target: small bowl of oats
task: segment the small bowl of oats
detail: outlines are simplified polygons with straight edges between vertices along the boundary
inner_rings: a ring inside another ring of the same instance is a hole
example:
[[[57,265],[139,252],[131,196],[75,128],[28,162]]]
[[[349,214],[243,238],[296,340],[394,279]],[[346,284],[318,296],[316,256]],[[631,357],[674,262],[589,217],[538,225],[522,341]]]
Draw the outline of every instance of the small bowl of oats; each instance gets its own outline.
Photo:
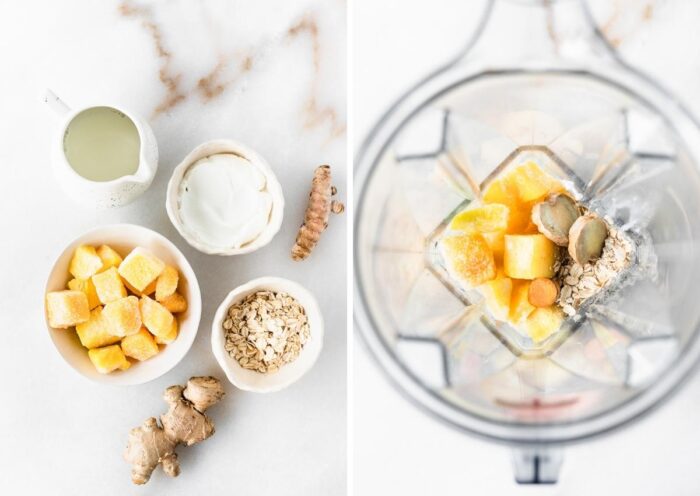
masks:
[[[215,357],[231,383],[240,389],[255,392],[271,392],[280,390],[294,383],[313,367],[322,348],[323,340],[323,321],[317,302],[310,292],[293,281],[274,277],[263,277],[249,282],[236,288],[228,294],[217,310],[212,323],[212,349]]]

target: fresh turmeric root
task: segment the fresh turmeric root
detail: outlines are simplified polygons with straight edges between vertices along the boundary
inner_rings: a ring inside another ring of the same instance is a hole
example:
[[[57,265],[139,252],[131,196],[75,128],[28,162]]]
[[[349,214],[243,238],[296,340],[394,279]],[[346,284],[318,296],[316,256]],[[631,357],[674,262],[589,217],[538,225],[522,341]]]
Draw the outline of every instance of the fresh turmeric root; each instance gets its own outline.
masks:
[[[344,205],[336,200],[332,200],[332,196],[336,195],[337,191],[331,182],[331,171],[329,165],[322,165],[315,170],[308,204],[305,214],[304,221],[297,235],[291,254],[293,260],[298,261],[307,258],[316,245],[322,232],[327,228],[330,213],[339,214],[344,211]]]
[[[136,484],[145,484],[157,466],[162,463],[164,472],[171,477],[177,477],[181,471],[175,449],[178,444],[190,446],[206,439],[214,433],[214,425],[203,412],[210,406],[218,402],[225,395],[220,381],[212,377],[194,377],[189,380],[184,388],[178,385],[169,387],[165,392],[164,399],[169,405],[169,411],[160,417],[162,427],[154,417],[149,418],[141,426],[131,430],[124,457],[127,462],[132,464],[131,479]]]

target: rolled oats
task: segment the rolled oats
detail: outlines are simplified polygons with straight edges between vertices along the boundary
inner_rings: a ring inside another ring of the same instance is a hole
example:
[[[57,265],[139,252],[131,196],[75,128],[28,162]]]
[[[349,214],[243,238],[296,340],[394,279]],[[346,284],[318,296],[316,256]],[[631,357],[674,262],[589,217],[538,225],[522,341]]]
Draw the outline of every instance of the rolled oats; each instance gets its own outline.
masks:
[[[633,245],[626,237],[610,225],[610,219],[605,220],[609,222],[608,233],[601,256],[598,260],[586,264],[582,266],[577,263],[566,254],[563,260],[555,278],[559,282],[561,289],[557,303],[561,306],[563,312],[569,316],[573,316],[584,301],[596,295],[613,281],[620,272],[632,263],[633,251]]]
[[[228,316],[222,324],[225,334],[225,350],[244,368],[262,373],[271,373],[276,371],[282,366],[295,360],[310,337],[310,329],[304,308],[292,297],[285,293],[278,293],[271,291],[259,291],[248,296],[238,303],[231,306],[228,311]]]

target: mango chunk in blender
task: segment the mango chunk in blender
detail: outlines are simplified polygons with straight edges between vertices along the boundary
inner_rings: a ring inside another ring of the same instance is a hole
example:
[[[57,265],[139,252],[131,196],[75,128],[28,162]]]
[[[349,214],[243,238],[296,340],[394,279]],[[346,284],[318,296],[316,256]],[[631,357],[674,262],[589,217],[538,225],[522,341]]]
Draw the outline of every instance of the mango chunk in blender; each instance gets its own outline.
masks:
[[[496,266],[493,254],[488,244],[482,235],[477,233],[463,233],[446,237],[441,242],[442,251],[449,270],[470,287],[477,286],[496,277]]]
[[[456,215],[452,220],[450,224],[450,229],[471,233],[505,232],[508,226],[509,209],[506,205],[500,204],[489,204],[481,207],[465,210]]]
[[[530,161],[515,168],[491,181],[483,193],[482,200],[487,204],[500,204],[509,207],[509,215],[507,233],[512,234],[532,234],[537,233],[537,228],[531,221],[531,212],[534,205],[549,194],[564,191],[563,185],[556,179],[545,172],[535,163]]]
[[[549,194],[564,191],[563,185],[557,180],[542,170],[535,162],[530,161],[515,168],[506,176],[506,180],[512,184],[518,195],[519,200],[526,203],[541,200]]]
[[[517,324],[526,319],[536,308],[529,301],[528,297],[530,281],[518,280],[512,280],[512,290],[510,304],[509,314],[508,318],[510,322]]]
[[[532,204],[521,202],[515,185],[506,178],[496,179],[491,182],[484,192],[482,198],[483,202],[488,205],[501,205],[508,208],[508,222],[505,231],[508,233],[521,233],[528,232],[528,228],[531,223],[530,217],[531,217]]]
[[[551,278],[555,275],[554,266],[558,253],[556,245],[542,234],[527,234],[523,235],[505,235],[504,268],[507,277],[530,280],[542,277]]]
[[[564,315],[560,308],[554,305],[549,307],[539,308],[533,311],[525,321],[523,327],[532,340],[537,343],[543,341],[558,330],[564,320]]]
[[[482,293],[485,299],[485,305],[495,319],[502,321],[507,321],[509,316],[512,289],[513,287],[511,278],[501,277],[487,282],[479,287],[480,292]]]

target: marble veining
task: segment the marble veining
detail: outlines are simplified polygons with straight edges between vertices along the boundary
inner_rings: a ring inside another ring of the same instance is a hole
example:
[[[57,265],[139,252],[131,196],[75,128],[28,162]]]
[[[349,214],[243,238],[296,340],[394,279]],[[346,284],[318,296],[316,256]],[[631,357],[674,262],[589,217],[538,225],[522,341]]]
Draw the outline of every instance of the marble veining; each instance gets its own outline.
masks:
[[[283,33],[274,35],[244,49],[218,53],[216,62],[207,72],[198,77],[194,85],[188,88],[183,82],[183,74],[173,68],[174,53],[169,49],[163,27],[156,20],[152,5],[139,4],[129,0],[122,0],[118,6],[119,15],[128,20],[136,20],[148,34],[159,61],[158,77],[165,90],[165,95],[153,110],[152,119],[168,112],[189,98],[197,95],[204,104],[215,100],[228,90],[234,88],[248,74],[264,64],[265,56],[278,50],[283,46],[295,43],[305,43],[311,52],[312,76],[307,98],[301,108],[303,128],[310,129],[323,126],[328,127],[328,141],[344,135],[346,129],[346,124],[335,108],[331,105],[321,103],[318,96],[319,88],[319,74],[323,60],[318,20],[315,12],[304,12],[290,24]]]

